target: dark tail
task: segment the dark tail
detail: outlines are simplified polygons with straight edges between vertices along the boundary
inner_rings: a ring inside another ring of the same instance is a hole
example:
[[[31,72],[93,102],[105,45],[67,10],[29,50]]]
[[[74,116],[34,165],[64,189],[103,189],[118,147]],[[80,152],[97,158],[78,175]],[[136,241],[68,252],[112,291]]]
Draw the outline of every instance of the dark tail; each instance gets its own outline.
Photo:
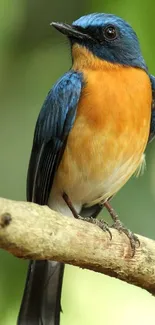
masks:
[[[29,267],[24,293],[20,310],[18,318],[17,325],[59,325],[60,321],[60,317],[61,307],[60,303],[61,295],[62,282],[64,269],[64,264],[52,261],[31,261]]]

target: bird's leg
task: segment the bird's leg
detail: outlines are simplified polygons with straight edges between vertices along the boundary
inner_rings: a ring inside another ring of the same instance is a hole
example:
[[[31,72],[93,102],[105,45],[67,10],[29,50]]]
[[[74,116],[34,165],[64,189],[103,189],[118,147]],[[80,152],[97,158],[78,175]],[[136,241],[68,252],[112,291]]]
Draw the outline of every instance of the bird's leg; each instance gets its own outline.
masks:
[[[133,255],[134,257],[136,247],[140,245],[140,242],[137,236],[134,234],[121,223],[117,214],[108,201],[107,200],[104,204],[104,205],[108,211],[112,218],[114,222],[112,226],[112,228],[114,228],[121,232],[125,233],[128,238],[129,238],[131,247],[132,249]]]
[[[92,217],[85,217],[85,218],[80,216],[75,209],[68,195],[64,192],[62,196],[67,205],[71,211],[73,215],[76,219],[79,219],[84,221],[89,222],[96,225],[104,231],[107,231],[109,233],[110,237],[110,239],[112,239],[112,235],[110,230],[109,229],[108,224],[102,220],[103,221],[97,220],[99,219],[95,219]]]
[[[73,215],[76,219],[79,219],[80,216],[79,215],[75,209],[68,195],[64,192],[62,196],[67,205],[71,211]]]

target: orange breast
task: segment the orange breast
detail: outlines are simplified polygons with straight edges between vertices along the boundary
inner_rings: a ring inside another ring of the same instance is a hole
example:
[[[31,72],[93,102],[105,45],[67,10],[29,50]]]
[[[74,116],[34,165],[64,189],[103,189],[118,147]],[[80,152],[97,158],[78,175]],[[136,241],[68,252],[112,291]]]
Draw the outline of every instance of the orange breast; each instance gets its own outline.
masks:
[[[79,202],[82,204],[92,205],[102,200],[106,199],[117,192],[126,182],[135,171],[143,159],[143,153],[147,143],[150,127],[151,105],[152,97],[150,81],[146,73],[142,70],[134,68],[115,66],[105,64],[105,68],[99,69],[95,69],[83,68],[85,83],[78,107],[76,119],[73,127],[69,135],[66,148],[55,179],[55,186],[69,195],[73,202]]]

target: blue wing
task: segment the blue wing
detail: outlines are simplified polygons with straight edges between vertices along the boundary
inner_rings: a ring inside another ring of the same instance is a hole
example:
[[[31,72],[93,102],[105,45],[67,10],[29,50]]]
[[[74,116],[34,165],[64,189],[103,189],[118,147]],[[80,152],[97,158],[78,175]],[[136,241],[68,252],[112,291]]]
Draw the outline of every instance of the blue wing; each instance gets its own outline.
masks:
[[[27,200],[35,202],[42,205],[47,204],[56,170],[60,162],[66,143],[67,137],[73,125],[75,119],[77,107],[80,96],[83,83],[82,74],[74,71],[70,71],[61,78],[49,92],[41,110],[37,121],[35,130],[32,150],[29,165],[27,181]]]
[[[152,88],[152,105],[151,118],[150,131],[149,140],[147,141],[151,142],[154,139],[155,135],[155,77],[152,75],[150,75],[150,77]]]

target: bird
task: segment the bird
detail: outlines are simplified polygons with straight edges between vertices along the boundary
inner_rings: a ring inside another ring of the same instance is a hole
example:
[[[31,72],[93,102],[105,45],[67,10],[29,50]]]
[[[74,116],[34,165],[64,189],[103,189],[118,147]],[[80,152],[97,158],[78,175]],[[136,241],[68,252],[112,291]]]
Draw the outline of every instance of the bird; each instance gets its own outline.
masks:
[[[104,13],[95,13],[80,17],[71,24],[52,22],[51,26],[66,36],[70,44],[72,59],[72,67],[55,84],[49,92],[39,114],[36,124],[27,177],[27,200],[42,205],[47,205],[52,209],[70,217],[74,217],[95,223],[96,217],[104,206],[108,209],[114,220],[113,226],[120,231],[124,231],[129,238],[133,249],[137,240],[135,236],[123,226],[118,217],[111,207],[112,198],[138,169],[142,169],[145,163],[145,149],[147,145],[155,136],[155,77],[150,74],[141,51],[138,38],[130,24],[116,15]],[[61,293],[64,269],[64,264],[53,261],[30,261],[26,284],[17,323],[19,325],[59,325],[61,310]],[[111,232],[105,222],[101,220],[99,225],[103,230]]]

